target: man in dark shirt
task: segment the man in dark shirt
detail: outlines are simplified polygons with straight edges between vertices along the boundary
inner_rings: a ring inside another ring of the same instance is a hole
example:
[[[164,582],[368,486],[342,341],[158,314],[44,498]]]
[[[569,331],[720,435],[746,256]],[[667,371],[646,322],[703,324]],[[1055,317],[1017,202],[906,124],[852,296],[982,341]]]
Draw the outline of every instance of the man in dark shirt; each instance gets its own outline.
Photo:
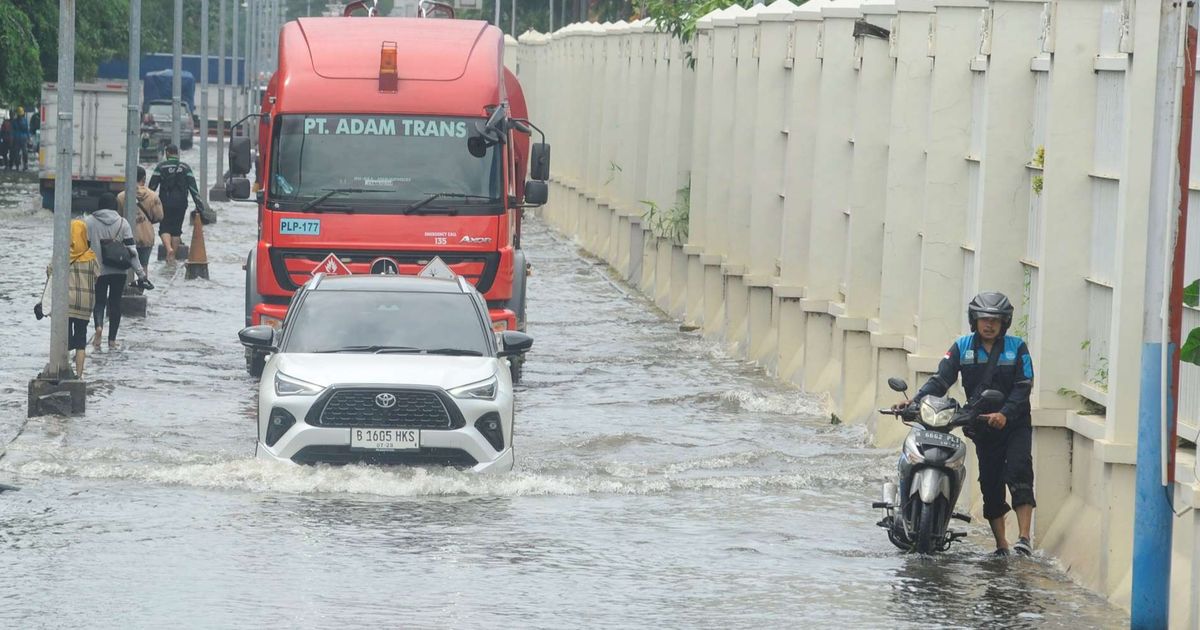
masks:
[[[179,148],[170,144],[166,149],[166,159],[156,166],[148,186],[152,190],[157,191],[163,207],[164,215],[159,228],[159,232],[166,254],[166,260],[171,261],[175,259],[175,252],[182,244],[181,235],[189,197],[195,202],[197,211],[204,207],[199,195],[197,183],[190,167],[179,160]]]
[[[1023,555],[1031,555],[1030,530],[1033,510],[1036,505],[1033,489],[1032,432],[1029,397],[1033,381],[1032,359],[1025,342],[1018,337],[1005,335],[1012,321],[1013,308],[1006,296],[996,292],[984,292],[974,297],[967,308],[972,334],[960,337],[950,348],[941,361],[937,372],[922,386],[914,400],[918,402],[926,395],[943,396],[961,375],[968,400],[975,400],[985,389],[995,389],[1006,395],[1006,399],[1000,411],[979,416],[984,423],[967,432],[975,444],[980,466],[979,479],[984,505],[983,512],[991,527],[996,543],[996,555],[1007,555],[1009,551],[1004,518],[1010,508],[1005,499],[1006,486],[1011,496],[1019,527],[1019,538],[1013,549]]]

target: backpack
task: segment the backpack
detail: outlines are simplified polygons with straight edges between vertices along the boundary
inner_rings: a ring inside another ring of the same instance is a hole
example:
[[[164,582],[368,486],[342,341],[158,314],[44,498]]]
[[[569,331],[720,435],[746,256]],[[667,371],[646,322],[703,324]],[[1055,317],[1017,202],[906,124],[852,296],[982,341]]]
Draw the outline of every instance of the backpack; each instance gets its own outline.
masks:
[[[132,266],[131,257],[127,247],[124,243],[118,240],[110,239],[101,239],[101,261],[106,266],[122,270],[129,270]]]

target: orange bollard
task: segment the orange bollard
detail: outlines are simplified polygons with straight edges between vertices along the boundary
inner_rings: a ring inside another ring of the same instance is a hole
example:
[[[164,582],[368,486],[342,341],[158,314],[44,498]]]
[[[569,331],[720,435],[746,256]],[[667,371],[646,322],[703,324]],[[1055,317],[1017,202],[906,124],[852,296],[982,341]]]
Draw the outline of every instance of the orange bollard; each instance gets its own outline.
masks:
[[[209,279],[208,266],[205,247],[202,221],[198,212],[193,212],[192,218],[193,230],[186,267],[185,279],[191,279],[198,278]]]

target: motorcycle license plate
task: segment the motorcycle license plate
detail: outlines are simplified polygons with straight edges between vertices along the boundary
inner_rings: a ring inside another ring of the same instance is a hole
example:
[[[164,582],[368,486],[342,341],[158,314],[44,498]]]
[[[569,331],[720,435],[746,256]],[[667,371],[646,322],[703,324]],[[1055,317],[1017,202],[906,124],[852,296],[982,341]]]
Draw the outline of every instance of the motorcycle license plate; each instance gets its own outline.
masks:
[[[951,434],[932,431],[926,431],[919,435],[917,441],[921,444],[954,449],[961,445],[961,440],[957,437]]]
[[[418,449],[420,445],[420,431],[413,429],[393,429],[351,428],[350,448],[354,450],[373,450],[384,451]]]

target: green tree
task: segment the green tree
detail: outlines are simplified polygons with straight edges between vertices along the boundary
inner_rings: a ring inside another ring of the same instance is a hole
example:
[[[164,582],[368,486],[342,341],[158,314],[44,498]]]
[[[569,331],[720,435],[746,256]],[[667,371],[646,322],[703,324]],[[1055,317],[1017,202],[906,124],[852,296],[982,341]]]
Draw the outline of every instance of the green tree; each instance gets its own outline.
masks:
[[[5,77],[0,83],[0,104],[34,104],[38,99],[42,77],[42,70],[39,60],[39,47],[30,21],[26,15],[15,7],[10,0],[0,0],[0,77]]]
[[[128,0],[88,0],[76,4],[75,36],[75,76],[78,81],[94,80],[100,62],[122,54],[128,47]],[[18,11],[23,13],[30,23],[41,67],[41,77],[37,81],[56,81],[58,62],[58,0],[7,0]],[[14,75],[5,74],[5,81]],[[10,11],[0,11],[7,15]]]

